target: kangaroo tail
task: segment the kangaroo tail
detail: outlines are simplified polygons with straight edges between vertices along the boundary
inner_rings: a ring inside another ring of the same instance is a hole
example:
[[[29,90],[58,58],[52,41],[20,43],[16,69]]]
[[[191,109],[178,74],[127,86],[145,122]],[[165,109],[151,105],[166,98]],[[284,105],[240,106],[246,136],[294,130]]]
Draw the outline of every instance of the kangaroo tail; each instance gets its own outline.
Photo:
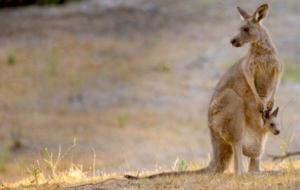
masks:
[[[200,175],[214,173],[211,166],[210,166],[197,170],[190,171],[186,171],[180,172],[181,171],[168,172],[164,172],[147,176],[140,177],[131,175],[124,175],[124,177],[131,180],[146,179],[151,179],[161,177],[165,177],[182,176],[187,175],[198,174]]]
[[[131,175],[125,175],[123,176],[127,179],[133,180],[137,180],[141,178],[140,177]]]

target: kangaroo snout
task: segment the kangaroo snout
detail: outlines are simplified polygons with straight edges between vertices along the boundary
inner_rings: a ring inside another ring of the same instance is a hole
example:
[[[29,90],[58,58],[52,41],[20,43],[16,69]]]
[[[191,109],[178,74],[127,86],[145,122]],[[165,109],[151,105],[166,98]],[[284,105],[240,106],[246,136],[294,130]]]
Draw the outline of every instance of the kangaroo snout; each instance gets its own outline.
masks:
[[[240,47],[243,45],[239,42],[240,41],[235,38],[234,38],[230,41],[231,43],[234,47]]]

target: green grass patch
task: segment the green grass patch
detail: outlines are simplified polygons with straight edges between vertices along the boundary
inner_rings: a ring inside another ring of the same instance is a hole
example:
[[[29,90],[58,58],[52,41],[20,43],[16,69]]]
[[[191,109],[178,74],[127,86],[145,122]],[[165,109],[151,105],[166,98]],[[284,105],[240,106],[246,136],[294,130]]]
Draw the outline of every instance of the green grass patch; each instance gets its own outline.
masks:
[[[6,60],[7,64],[8,65],[15,65],[17,61],[15,60],[17,60],[16,57],[15,53],[16,52],[12,51],[8,53],[10,54],[7,55],[7,62]]]
[[[6,166],[10,158],[10,153],[8,149],[6,148],[1,148],[0,151],[0,172],[4,172],[6,170]]]
[[[126,113],[121,113],[119,114],[118,114],[116,119],[119,127],[123,127],[127,125],[129,120],[129,115]]]
[[[299,68],[294,65],[290,64],[286,64],[285,66],[283,78],[284,81],[288,81],[300,83],[300,68]]]
[[[173,170],[180,171],[186,171],[188,168],[188,162],[187,164],[186,160],[178,158],[177,158],[174,163],[173,168]]]
[[[154,71],[164,73],[170,72],[171,70],[171,68],[168,64],[164,63],[160,63],[154,66]]]
[[[228,59],[224,61],[221,66],[223,68],[221,69],[226,69],[227,70],[228,69],[238,61],[232,59]]]

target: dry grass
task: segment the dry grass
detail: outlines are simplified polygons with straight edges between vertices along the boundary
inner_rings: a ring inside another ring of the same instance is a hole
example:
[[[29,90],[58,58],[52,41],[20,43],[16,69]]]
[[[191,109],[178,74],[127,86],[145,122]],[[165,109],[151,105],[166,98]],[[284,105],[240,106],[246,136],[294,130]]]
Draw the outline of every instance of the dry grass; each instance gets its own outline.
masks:
[[[247,174],[238,177],[233,175],[231,170],[221,175],[193,175],[174,177],[163,177],[150,180],[146,179],[134,180],[127,180],[123,178],[123,174],[117,173],[111,174],[103,173],[100,175],[95,175],[95,171],[83,171],[82,167],[73,165],[65,171],[57,171],[54,165],[48,163],[48,158],[44,158],[44,162],[52,167],[42,167],[42,162],[37,162],[30,170],[30,175],[25,179],[12,183],[3,183],[1,189],[15,189],[19,188],[30,189],[73,189],[77,188],[86,189],[95,189],[99,188],[110,189],[189,189],[270,189],[298,189],[300,184],[300,161],[289,159],[279,162],[264,162],[263,167],[264,172],[253,174]],[[202,164],[193,163],[189,166],[188,170],[204,167],[204,163],[198,162]],[[144,176],[163,171],[157,170],[154,172],[147,171],[139,172],[138,176]],[[53,160],[58,163],[59,165],[59,156],[62,156],[57,154],[57,160]],[[137,172],[130,172],[133,174],[137,174]],[[55,170],[55,174],[53,174],[53,170]]]

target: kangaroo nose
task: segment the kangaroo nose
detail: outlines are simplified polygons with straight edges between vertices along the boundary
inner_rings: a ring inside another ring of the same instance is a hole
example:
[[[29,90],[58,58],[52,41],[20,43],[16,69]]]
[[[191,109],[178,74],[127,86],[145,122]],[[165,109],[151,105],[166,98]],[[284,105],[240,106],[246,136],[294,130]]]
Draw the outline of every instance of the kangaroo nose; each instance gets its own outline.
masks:
[[[275,130],[274,135],[279,135],[280,133],[280,131],[279,130]]]
[[[236,39],[232,39],[230,42],[232,43],[230,44],[235,44],[236,43]]]

